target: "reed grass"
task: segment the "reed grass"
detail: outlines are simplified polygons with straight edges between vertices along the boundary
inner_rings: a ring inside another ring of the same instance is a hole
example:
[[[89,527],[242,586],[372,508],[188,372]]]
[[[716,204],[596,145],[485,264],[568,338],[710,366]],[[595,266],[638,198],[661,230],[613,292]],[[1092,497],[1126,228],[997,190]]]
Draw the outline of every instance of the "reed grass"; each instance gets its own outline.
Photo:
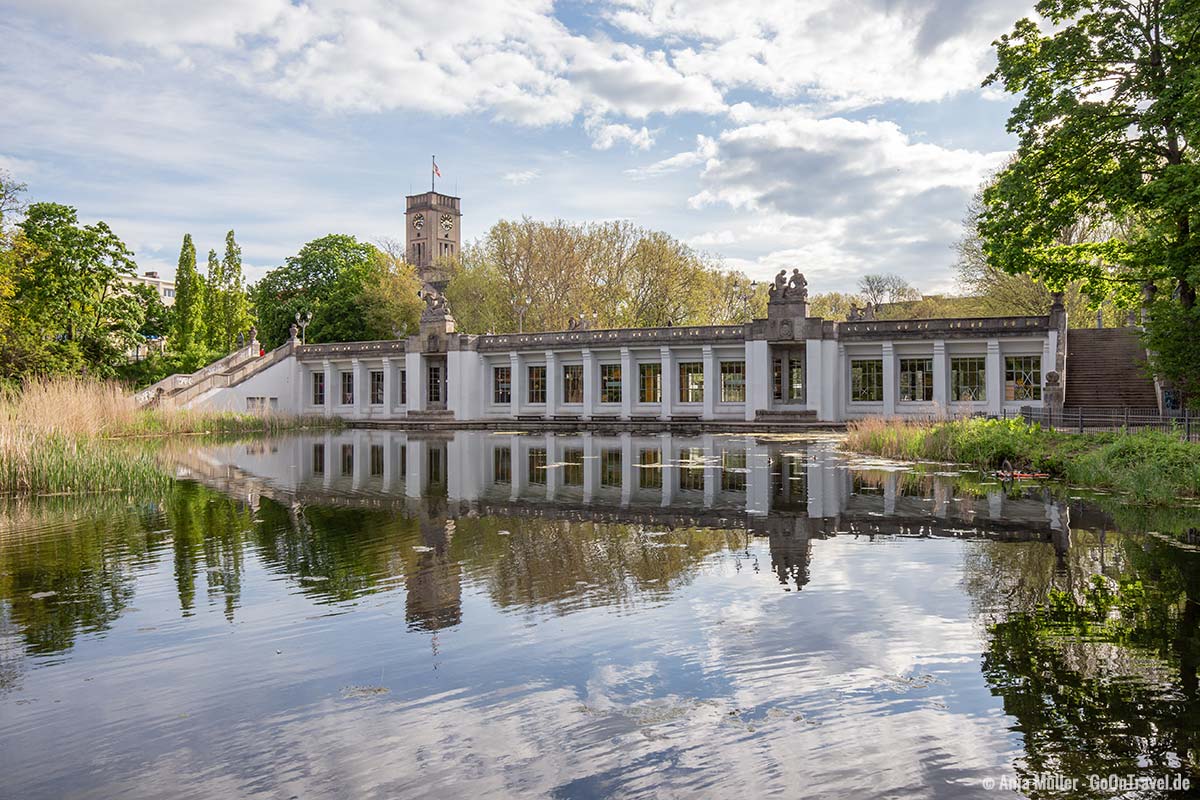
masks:
[[[873,418],[849,422],[843,449],[909,461],[940,461],[971,465],[982,470],[996,470],[1007,460],[1018,469],[1047,474],[1080,487],[1120,491],[1141,504],[1168,504],[1180,497],[1200,497],[1200,445],[1186,442],[1171,434],[1152,431],[1127,433],[1074,434],[1048,430],[1016,420],[962,419],[936,422]]]
[[[127,390],[118,383],[78,378],[29,379],[20,389],[0,392],[0,492],[31,494],[153,490],[169,484],[170,476],[147,442],[188,434],[272,434],[303,427],[326,427],[332,422],[323,418],[287,416],[266,411],[262,413],[215,412],[165,408],[140,409]]]

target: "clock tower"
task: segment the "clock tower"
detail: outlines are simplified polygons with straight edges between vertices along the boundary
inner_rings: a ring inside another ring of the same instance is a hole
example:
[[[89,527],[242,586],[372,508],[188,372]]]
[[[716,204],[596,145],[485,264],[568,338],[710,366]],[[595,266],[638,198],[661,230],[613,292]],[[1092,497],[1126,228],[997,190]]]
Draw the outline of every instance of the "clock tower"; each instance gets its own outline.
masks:
[[[460,198],[432,191],[407,196],[405,225],[406,259],[416,270],[420,280],[441,292],[449,278],[449,273],[445,266],[447,261],[456,261],[460,256],[461,244],[460,221]]]

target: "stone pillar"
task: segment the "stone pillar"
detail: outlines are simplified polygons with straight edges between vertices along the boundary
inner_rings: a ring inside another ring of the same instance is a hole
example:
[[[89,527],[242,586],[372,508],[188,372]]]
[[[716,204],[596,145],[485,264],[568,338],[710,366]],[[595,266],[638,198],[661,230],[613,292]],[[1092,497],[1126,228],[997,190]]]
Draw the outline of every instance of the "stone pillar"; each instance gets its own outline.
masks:
[[[552,351],[545,352],[546,366],[546,419],[552,419],[558,412],[558,406],[560,394],[560,386],[562,378],[561,369],[558,363],[556,354]]]
[[[673,359],[670,347],[664,345],[660,348],[661,370],[661,396],[660,419],[664,421],[670,420],[672,416],[672,399],[674,382],[672,378],[673,364]]]
[[[354,437],[353,445],[354,449],[353,457],[352,476],[351,480],[352,488],[356,490],[361,489],[370,472],[370,443],[365,431],[359,431]]]
[[[719,390],[718,367],[712,345],[703,345],[702,350],[703,378],[703,403],[702,420],[712,420],[715,416],[715,407]]]
[[[293,358],[294,367],[293,404],[293,412],[297,414],[304,414],[311,403],[311,388],[310,369],[297,359]]]
[[[406,353],[407,411],[424,411],[427,406],[426,382],[428,378],[425,374],[422,355],[418,353]]]
[[[359,418],[366,416],[369,403],[369,374],[366,364],[357,359],[352,359],[353,391],[353,399],[354,417]]]
[[[896,404],[898,393],[896,374],[896,360],[892,343],[888,341],[882,343],[883,379],[883,416],[892,418],[896,413]]]
[[[337,394],[340,389],[337,379],[338,375],[332,364],[328,359],[322,361],[325,385],[325,394],[324,415],[327,417],[333,417],[334,405],[337,399]]]
[[[747,474],[746,510],[749,515],[764,516],[768,514],[770,509],[771,475],[770,454],[769,447],[764,444],[758,444],[752,436],[747,436],[746,441],[748,476]]]
[[[582,418],[589,421],[594,413],[597,397],[597,385],[596,362],[593,354],[590,349],[584,348],[582,352],[583,380],[583,401]]]
[[[383,384],[383,414],[385,418],[391,417],[394,406],[394,393],[395,377],[391,359],[385,356],[382,360]]]
[[[418,439],[408,439],[404,452],[406,460],[405,494],[409,497],[420,497],[424,486],[424,478],[427,455],[426,443]]]
[[[992,416],[1000,416],[1003,405],[1003,364],[1000,351],[1000,344],[998,339],[988,339],[985,364],[986,372],[985,376],[986,392],[986,413]]]
[[[933,344],[933,399],[937,408],[936,412],[939,417],[945,417],[949,415],[949,364],[944,340],[935,340]]]
[[[772,388],[772,371],[769,346],[765,340],[747,340],[745,344],[746,378],[746,401],[744,411],[745,421],[755,421],[758,410],[769,410]]]
[[[522,373],[522,362],[519,354],[512,351],[509,355],[510,361],[510,414],[514,419],[519,415],[522,401],[522,394],[525,382]]]
[[[636,379],[633,359],[630,348],[623,346],[620,350],[621,368],[621,418],[628,420],[633,416],[633,406],[636,388]]]
[[[516,501],[520,496],[523,486],[527,483],[528,477],[527,471],[528,457],[522,454],[522,437],[516,436],[510,436],[510,472],[511,476],[510,485],[510,499]]]

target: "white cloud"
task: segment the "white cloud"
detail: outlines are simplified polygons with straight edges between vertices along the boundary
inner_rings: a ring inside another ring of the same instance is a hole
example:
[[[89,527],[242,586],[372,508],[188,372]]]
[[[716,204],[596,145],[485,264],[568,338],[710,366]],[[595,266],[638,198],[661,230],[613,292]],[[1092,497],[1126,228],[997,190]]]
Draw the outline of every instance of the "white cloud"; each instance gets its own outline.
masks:
[[[701,189],[688,200],[692,208],[727,207],[749,215],[737,239],[768,250],[748,257],[735,250],[735,263],[764,278],[782,266],[798,266],[813,278],[815,289],[840,288],[857,276],[870,272],[898,272],[922,287],[946,274],[952,262],[951,245],[959,234],[962,210],[980,181],[1006,154],[953,149],[911,140],[895,123],[875,120],[857,121],[840,118],[814,118],[796,109],[760,109],[740,105],[734,112],[739,123],[718,136],[717,149],[700,174]]]
[[[522,185],[530,183],[540,176],[540,170],[533,169],[533,170],[514,171],[506,173],[502,176],[503,180],[514,185]]]
[[[643,125],[639,130],[625,124],[603,123],[589,123],[587,127],[593,139],[593,148],[600,150],[607,150],[620,142],[627,142],[632,149],[647,150],[654,144],[654,138],[650,131]]]
[[[931,101],[977,87],[991,63],[991,42],[1031,9],[1027,0],[811,0],[802,4],[789,0],[766,0],[734,7],[720,0],[626,0],[607,13],[612,24],[639,36],[679,42],[669,53],[674,63],[685,75],[706,76],[721,88],[748,87],[788,99],[806,96],[841,106],[866,105],[886,100]]]
[[[696,138],[698,146],[694,150],[682,152],[647,166],[626,170],[627,174],[637,179],[644,179],[674,172],[704,163],[715,156],[717,152],[717,145],[714,139],[699,133]]]

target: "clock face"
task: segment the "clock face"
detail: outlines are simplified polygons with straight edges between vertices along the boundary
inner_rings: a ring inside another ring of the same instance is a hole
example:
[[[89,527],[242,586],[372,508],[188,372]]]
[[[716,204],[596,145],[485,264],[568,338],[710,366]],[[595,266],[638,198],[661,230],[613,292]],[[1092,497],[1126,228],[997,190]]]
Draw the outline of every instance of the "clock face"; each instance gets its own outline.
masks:
[[[448,213],[443,213],[440,220],[442,229],[447,233],[449,233],[453,227],[454,219],[452,215]]]
[[[424,214],[419,213],[413,216],[412,223],[413,227],[418,231],[422,230],[425,222]]]

